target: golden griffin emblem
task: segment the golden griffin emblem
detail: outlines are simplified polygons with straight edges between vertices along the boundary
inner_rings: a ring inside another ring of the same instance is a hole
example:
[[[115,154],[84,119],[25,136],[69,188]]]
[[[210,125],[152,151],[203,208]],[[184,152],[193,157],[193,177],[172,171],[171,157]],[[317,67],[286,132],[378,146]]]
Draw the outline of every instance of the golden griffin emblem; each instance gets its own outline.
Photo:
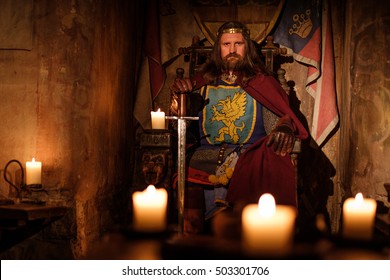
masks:
[[[245,115],[246,110],[247,98],[246,94],[243,92],[236,92],[233,97],[227,96],[225,100],[220,100],[217,104],[212,106],[212,116],[210,119],[211,122],[218,121],[223,123],[223,125],[218,131],[218,136],[214,137],[216,142],[224,142],[225,135],[229,136],[232,140],[233,143],[238,143],[239,137],[238,130],[242,131],[246,125],[242,120],[241,124],[236,125],[236,121]]]

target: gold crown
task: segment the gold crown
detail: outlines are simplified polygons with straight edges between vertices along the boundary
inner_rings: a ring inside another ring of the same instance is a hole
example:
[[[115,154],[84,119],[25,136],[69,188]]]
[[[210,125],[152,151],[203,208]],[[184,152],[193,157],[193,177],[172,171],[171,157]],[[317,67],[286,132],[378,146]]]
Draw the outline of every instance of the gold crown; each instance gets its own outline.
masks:
[[[245,35],[249,36],[250,35],[250,31],[248,29],[236,28],[226,28],[228,29],[223,29],[220,33],[222,34],[227,33],[231,34],[236,33],[243,33],[241,34]],[[217,36],[219,35],[218,33]]]
[[[293,21],[295,22],[292,27],[292,28],[289,29],[289,35],[296,34],[302,38],[306,38],[310,33],[312,29],[313,25],[312,21],[310,17],[311,13],[311,9],[307,9],[305,13],[306,14],[299,14],[301,15],[295,14],[293,16]]]

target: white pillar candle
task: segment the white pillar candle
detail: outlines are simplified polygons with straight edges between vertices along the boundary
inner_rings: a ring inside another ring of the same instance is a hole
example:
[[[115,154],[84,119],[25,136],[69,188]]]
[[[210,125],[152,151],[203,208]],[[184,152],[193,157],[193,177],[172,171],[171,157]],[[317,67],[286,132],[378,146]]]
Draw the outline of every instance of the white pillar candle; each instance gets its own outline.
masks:
[[[34,158],[33,157],[31,162],[26,162],[26,184],[29,185],[37,184],[41,184],[41,179],[42,163],[34,160],[36,159]]]
[[[132,196],[133,202],[133,225],[135,230],[139,231],[154,232],[158,232],[166,230],[167,218],[167,201],[168,195],[166,190],[162,188],[156,189],[154,185],[149,185],[144,191],[140,191],[134,192]]]
[[[246,253],[253,254],[276,255],[282,255],[288,253],[291,248],[293,241],[295,220],[296,216],[296,210],[293,206],[277,205],[276,206],[274,198],[271,194],[263,194],[260,198],[258,204],[250,204],[244,207],[242,214],[242,236],[243,248]]]
[[[165,129],[165,113],[159,110],[158,108],[158,111],[152,111],[151,113],[152,129]]]
[[[372,238],[374,227],[376,209],[377,205],[374,199],[367,198],[363,198],[362,193],[358,193],[354,198],[349,198],[344,202],[343,207],[343,237],[353,239],[368,240]]]

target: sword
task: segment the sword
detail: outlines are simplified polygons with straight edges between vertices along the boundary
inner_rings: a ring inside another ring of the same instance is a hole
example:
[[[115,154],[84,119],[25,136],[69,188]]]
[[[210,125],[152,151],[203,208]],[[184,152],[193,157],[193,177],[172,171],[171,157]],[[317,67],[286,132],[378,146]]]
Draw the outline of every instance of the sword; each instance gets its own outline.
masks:
[[[181,93],[179,97],[179,105],[178,116],[166,116],[166,119],[178,120],[178,157],[177,161],[178,183],[177,199],[178,215],[178,231],[181,236],[184,232],[184,212],[185,190],[186,166],[186,129],[187,127],[186,120],[198,120],[198,117],[194,117],[186,116],[186,97],[187,97],[185,93]],[[178,68],[176,72],[178,78],[183,78],[184,69]]]

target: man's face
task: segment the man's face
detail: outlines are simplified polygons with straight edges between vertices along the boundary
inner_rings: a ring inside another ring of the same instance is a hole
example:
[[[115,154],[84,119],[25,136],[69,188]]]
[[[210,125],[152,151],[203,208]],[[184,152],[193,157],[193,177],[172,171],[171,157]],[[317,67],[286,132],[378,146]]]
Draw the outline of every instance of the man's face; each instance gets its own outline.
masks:
[[[233,70],[238,61],[243,61],[246,52],[244,38],[242,33],[226,33],[222,34],[220,42],[222,60],[225,62],[229,70]]]

